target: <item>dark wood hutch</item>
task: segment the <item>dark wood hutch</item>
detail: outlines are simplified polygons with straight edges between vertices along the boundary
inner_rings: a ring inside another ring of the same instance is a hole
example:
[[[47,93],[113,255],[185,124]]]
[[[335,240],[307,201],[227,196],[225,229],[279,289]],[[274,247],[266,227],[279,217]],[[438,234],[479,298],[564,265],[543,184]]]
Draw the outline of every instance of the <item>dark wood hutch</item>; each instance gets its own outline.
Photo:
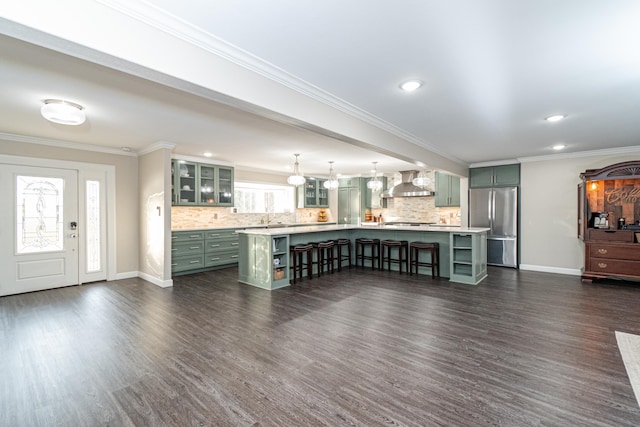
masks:
[[[591,280],[601,278],[640,279],[640,218],[640,161],[631,161],[614,164],[600,169],[588,170],[579,175],[583,179],[578,188],[579,209],[578,234],[585,244],[585,263],[582,275],[583,279]],[[624,219],[624,227],[620,223],[620,219]]]

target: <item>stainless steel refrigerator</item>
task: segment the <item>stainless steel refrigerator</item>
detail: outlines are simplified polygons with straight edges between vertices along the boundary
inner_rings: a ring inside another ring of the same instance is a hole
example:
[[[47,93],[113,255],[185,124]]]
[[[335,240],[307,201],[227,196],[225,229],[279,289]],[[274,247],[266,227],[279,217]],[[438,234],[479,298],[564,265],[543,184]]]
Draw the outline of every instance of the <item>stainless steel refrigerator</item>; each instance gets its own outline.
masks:
[[[490,228],[487,238],[487,264],[512,267],[518,267],[518,187],[505,187],[503,188],[491,188],[471,189],[469,200],[469,226],[474,227],[483,227]]]

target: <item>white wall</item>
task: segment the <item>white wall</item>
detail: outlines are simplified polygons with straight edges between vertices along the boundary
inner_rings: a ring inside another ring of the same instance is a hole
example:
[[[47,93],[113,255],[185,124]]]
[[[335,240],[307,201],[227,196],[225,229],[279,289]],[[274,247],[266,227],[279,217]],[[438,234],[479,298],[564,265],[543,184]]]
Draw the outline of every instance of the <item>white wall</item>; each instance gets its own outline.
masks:
[[[559,157],[554,160],[523,160],[521,167],[521,263],[520,268],[525,269],[579,275],[584,265],[584,245],[577,237],[577,186],[580,181],[579,174],[588,169],[595,169],[621,162],[640,159],[640,151],[625,154],[593,155],[581,157]]]
[[[140,277],[162,287],[172,286],[171,271],[171,241],[170,237],[171,219],[171,150],[162,146],[139,157],[139,201],[140,211],[139,264]]]

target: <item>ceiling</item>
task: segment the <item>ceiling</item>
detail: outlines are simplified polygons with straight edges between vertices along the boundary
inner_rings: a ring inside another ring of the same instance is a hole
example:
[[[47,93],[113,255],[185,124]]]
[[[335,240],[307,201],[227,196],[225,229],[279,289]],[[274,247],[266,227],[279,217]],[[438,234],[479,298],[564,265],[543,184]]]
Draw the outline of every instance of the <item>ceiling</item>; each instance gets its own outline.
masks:
[[[368,173],[374,160],[383,173],[417,167],[416,162],[434,168],[553,155],[552,145],[566,144],[563,154],[637,146],[640,140],[640,25],[640,3],[634,0],[592,0],[534,1],[488,0],[376,2],[325,2],[156,0],[136,1],[98,0],[99,6],[130,20],[110,37],[135,38],[137,26],[151,26],[196,45],[207,37],[225,48],[231,60],[242,55],[258,65],[257,71],[302,94],[321,98],[338,113],[376,127],[416,148],[385,146],[361,131],[357,139],[331,127],[341,119],[319,125],[294,116],[270,111],[269,107],[224,96],[196,82],[149,77],[150,73],[123,72],[125,61],[112,52],[103,56],[78,54],[76,34],[68,33],[42,38],[45,27],[25,11],[34,1],[27,1],[7,12],[0,24],[16,24],[19,31],[0,25],[0,76],[0,90],[5,97],[0,105],[0,129],[2,133],[140,151],[157,142],[173,142],[176,155],[200,156],[207,150],[218,160],[244,168],[284,174],[298,152],[303,173],[326,176],[329,161],[335,161],[335,171],[346,174]],[[47,122],[38,114],[42,99],[59,97],[77,102],[86,107],[88,122],[73,128]],[[424,86],[411,94],[400,91],[399,84],[409,78],[422,79]],[[101,22],[94,9],[75,14],[96,27]],[[149,48],[180,61],[183,52],[166,51],[150,42]],[[544,117],[562,113],[568,116],[558,123],[545,122]],[[205,48],[201,55],[216,55]]]

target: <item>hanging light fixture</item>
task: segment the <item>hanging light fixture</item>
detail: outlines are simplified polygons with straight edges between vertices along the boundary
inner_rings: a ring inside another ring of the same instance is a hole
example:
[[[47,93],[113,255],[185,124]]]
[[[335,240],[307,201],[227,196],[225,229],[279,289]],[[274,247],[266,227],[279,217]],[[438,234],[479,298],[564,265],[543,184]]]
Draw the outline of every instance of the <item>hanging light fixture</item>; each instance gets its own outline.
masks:
[[[41,108],[41,113],[43,117],[52,122],[65,125],[81,125],[86,119],[84,109],[81,105],[68,101],[56,99],[45,99]]]
[[[299,154],[294,154],[294,155],[296,159],[294,165],[294,170],[293,172],[294,174],[288,177],[287,182],[291,185],[295,186],[299,186],[305,183],[305,179],[302,175],[299,168],[298,158]]]
[[[335,189],[339,187],[339,182],[334,174],[333,168],[332,166],[334,162],[333,161],[329,161],[330,167],[329,172],[329,176],[328,180],[324,182],[324,187],[328,189]]]
[[[412,183],[416,186],[423,188],[427,187],[431,182],[431,180],[428,176],[428,171],[424,170],[423,170],[421,171],[420,171],[417,177],[412,180]]]
[[[381,181],[378,180],[377,173],[377,162],[373,162],[373,179],[369,180],[369,182],[367,182],[367,187],[373,191],[377,191],[381,190],[383,185]]]

